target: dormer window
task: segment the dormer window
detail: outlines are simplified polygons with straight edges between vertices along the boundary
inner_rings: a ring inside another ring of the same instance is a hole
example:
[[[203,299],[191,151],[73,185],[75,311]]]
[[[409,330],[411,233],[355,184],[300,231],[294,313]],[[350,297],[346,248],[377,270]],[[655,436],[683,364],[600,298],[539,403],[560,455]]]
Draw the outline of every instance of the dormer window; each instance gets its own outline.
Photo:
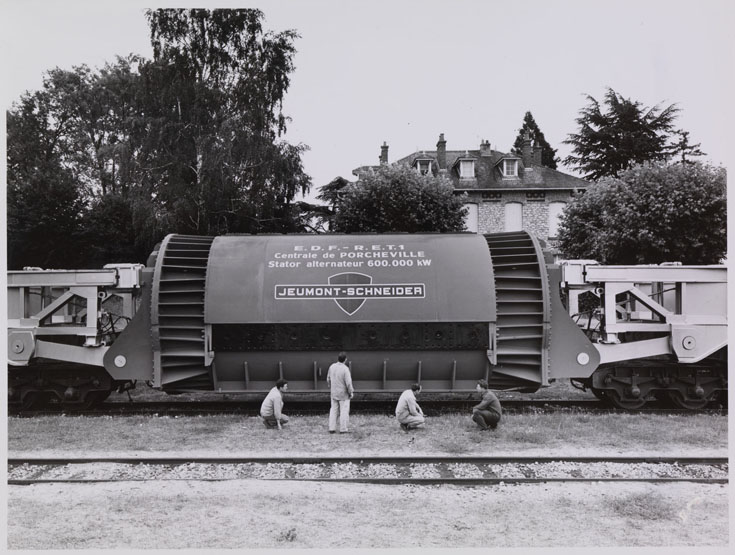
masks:
[[[518,160],[514,159],[504,159],[502,168],[504,177],[518,177]]]
[[[431,173],[432,161],[429,159],[417,159],[414,163],[415,168],[420,175],[426,175]]]
[[[459,167],[459,172],[460,178],[475,178],[475,160],[460,160]]]

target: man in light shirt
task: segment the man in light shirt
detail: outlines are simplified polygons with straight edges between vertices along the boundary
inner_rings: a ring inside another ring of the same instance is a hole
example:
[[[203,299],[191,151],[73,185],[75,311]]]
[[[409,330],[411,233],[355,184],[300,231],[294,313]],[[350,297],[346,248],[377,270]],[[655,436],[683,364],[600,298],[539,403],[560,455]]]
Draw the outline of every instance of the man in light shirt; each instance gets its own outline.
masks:
[[[421,408],[416,401],[416,397],[420,392],[422,388],[420,384],[417,383],[412,385],[410,389],[404,391],[399,398],[395,411],[396,417],[402,429],[405,431],[418,428],[423,428],[425,423],[425,419]]]
[[[349,368],[344,364],[347,356],[345,352],[340,352],[338,356],[338,362],[334,363],[329,367],[327,375],[327,384],[330,388],[331,394],[331,406],[329,416],[329,433],[336,433],[337,421],[339,419],[340,433],[347,433],[348,431],[350,404],[354,392]]]
[[[284,379],[279,379],[270,391],[262,403],[260,410],[260,415],[266,427],[271,428],[277,427],[280,431],[283,425],[287,423],[289,419],[286,415],[282,414],[283,402],[282,394],[288,390],[288,382]]]

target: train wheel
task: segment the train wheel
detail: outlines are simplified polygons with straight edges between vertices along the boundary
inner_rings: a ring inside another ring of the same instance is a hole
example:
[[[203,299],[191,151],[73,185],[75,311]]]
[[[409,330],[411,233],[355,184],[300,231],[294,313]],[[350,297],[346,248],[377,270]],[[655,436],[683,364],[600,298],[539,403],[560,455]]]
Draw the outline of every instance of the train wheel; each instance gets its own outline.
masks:
[[[595,396],[599,399],[603,401],[607,401],[607,394],[605,390],[594,388],[590,388],[590,389]]]
[[[605,393],[605,400],[611,403],[614,407],[626,410],[634,410],[642,408],[646,403],[646,399],[642,397],[635,399],[623,399],[617,391],[613,390]]]
[[[91,391],[87,393],[82,401],[70,402],[64,402],[62,405],[65,410],[76,411],[80,411],[92,409],[104,401],[109,396],[111,392],[107,391]]]
[[[39,392],[32,391],[27,393],[23,396],[21,401],[20,406],[22,410],[31,410],[38,402]]]
[[[50,398],[49,394],[39,391],[29,391],[22,399],[20,406],[21,410],[37,410],[46,406]]]
[[[85,405],[85,408],[92,408],[100,404],[109,397],[112,391],[93,391],[88,393],[85,397],[83,404]]]
[[[689,410],[701,410],[708,404],[709,400],[708,398],[700,399],[691,399],[685,398],[683,394],[679,391],[667,391],[667,397],[668,399],[674,407]]]

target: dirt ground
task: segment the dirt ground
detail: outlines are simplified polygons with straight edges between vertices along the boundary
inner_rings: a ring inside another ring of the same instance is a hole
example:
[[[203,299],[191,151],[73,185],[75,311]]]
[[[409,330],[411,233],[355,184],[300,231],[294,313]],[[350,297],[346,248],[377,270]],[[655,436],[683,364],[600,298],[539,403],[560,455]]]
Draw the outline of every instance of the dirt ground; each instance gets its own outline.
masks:
[[[244,480],[224,482],[174,482],[71,485],[52,484],[9,488],[9,549],[169,548],[333,548],[584,547],[706,546],[723,548],[728,545],[727,486],[695,484],[672,484],[666,485],[593,483],[589,484],[496,485],[491,487],[397,486]]]
[[[610,549],[667,547],[662,553],[728,553],[728,486],[700,484],[584,483],[506,484],[479,487],[347,484],[239,479],[223,482],[183,481],[129,482],[74,485],[51,484],[7,487],[8,547],[12,549],[299,549],[360,549],[422,550],[445,548],[510,549],[557,548],[566,555],[569,548],[578,548],[580,555],[592,547]],[[325,417],[297,417],[281,432],[265,429],[257,418],[236,416],[171,418],[159,417],[97,418],[50,417],[8,420],[9,456],[120,455],[281,455],[467,455],[471,454],[544,456],[595,455],[725,456],[727,452],[727,417],[708,415],[683,417],[623,415],[549,414],[509,415],[492,435],[478,431],[464,414],[431,418],[427,430],[405,434],[388,415],[353,415],[350,435],[327,435]]]

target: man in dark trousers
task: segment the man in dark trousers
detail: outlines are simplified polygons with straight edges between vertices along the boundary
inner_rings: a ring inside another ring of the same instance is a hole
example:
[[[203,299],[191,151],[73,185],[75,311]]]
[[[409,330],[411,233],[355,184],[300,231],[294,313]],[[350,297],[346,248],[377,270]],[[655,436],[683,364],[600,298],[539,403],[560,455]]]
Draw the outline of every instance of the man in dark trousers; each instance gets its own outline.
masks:
[[[279,379],[270,391],[262,403],[260,411],[260,415],[266,427],[271,428],[277,427],[280,431],[283,425],[287,423],[289,419],[286,415],[282,414],[283,402],[283,392],[288,391],[288,382],[284,379]]]
[[[478,381],[476,388],[482,399],[480,403],[473,408],[472,420],[483,430],[490,428],[495,429],[501,417],[502,412],[500,403],[497,397],[490,389],[486,380],[482,379]]]

